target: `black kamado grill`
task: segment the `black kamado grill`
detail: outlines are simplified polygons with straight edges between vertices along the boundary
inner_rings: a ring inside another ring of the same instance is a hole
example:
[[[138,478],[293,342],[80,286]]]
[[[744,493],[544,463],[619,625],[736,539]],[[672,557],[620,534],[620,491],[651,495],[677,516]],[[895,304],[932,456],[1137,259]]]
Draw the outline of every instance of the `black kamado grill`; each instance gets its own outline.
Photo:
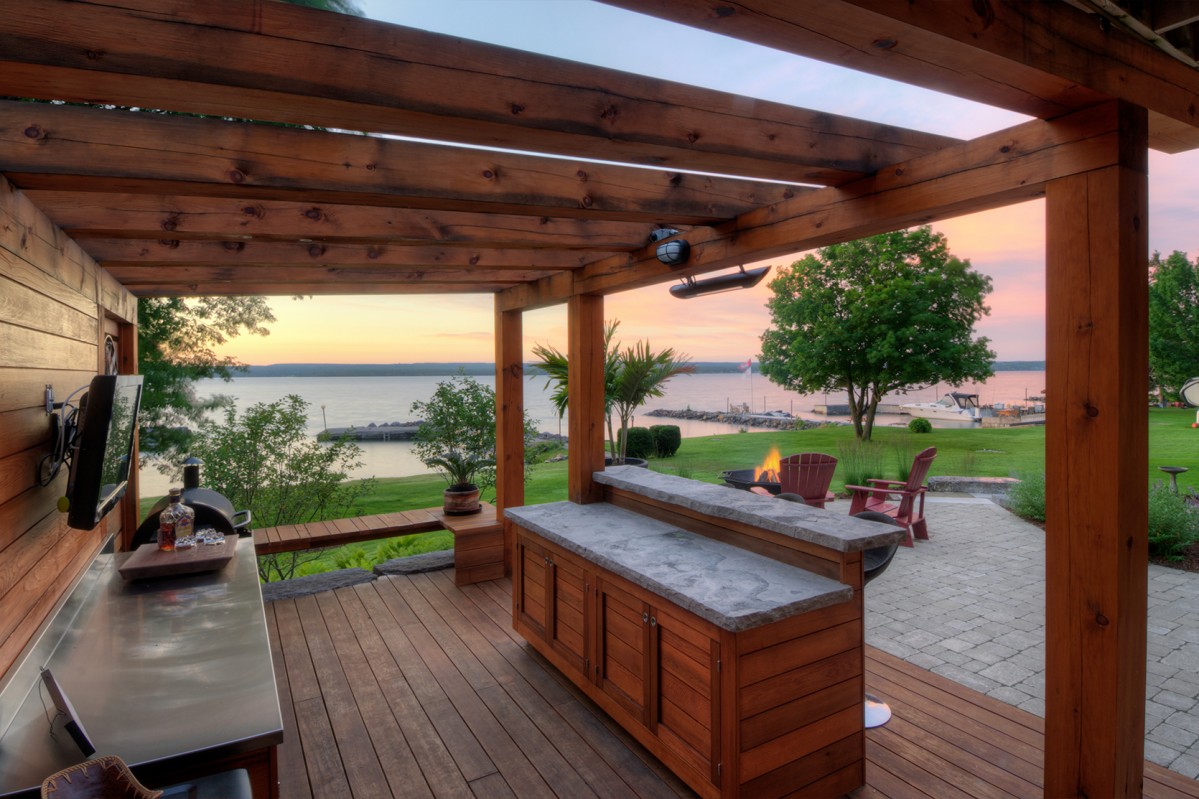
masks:
[[[728,486],[748,491],[753,487],[760,487],[765,489],[776,496],[782,491],[780,482],[760,479],[754,480],[755,468],[748,469],[726,470],[721,473],[722,478]]]
[[[236,511],[228,499],[216,491],[200,487],[200,469],[202,462],[196,458],[189,458],[183,465],[183,488],[180,500],[195,510],[195,529],[210,527],[225,535],[236,534],[243,537],[250,535],[251,514],[249,510]],[[169,496],[160,499],[152,508],[135,533],[132,548],[155,541],[159,525],[159,516],[169,503]]]

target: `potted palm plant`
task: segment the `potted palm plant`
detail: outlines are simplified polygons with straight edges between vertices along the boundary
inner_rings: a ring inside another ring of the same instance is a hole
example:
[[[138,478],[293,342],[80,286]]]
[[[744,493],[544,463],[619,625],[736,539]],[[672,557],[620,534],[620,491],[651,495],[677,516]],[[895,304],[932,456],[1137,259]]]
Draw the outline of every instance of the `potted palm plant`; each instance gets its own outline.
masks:
[[[481,506],[479,501],[480,489],[474,482],[476,473],[485,468],[494,467],[494,459],[476,456],[457,450],[449,450],[443,455],[426,458],[426,464],[441,471],[446,478],[449,484],[443,493],[443,511],[449,515],[463,515],[478,512]]]
[[[627,457],[627,434],[634,412],[650,398],[662,396],[665,384],[675,375],[695,372],[686,355],[677,355],[672,347],[658,353],[652,352],[648,341],[639,341],[635,346],[622,350],[618,341],[614,346],[612,340],[620,321],[613,320],[606,323],[604,340],[605,352],[605,413],[608,432],[609,454],[605,465],[622,464],[648,465],[643,459]],[[553,346],[536,344],[532,352],[539,360],[534,363],[548,376],[547,386],[552,385],[551,399],[561,418],[567,410],[569,370],[568,357]],[[614,417],[620,421],[620,434],[616,435]]]

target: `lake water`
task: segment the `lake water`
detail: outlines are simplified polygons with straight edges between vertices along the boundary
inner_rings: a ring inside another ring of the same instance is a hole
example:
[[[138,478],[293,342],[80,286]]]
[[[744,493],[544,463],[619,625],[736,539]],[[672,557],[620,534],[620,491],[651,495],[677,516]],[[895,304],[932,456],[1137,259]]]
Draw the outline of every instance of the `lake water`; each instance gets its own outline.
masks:
[[[236,377],[232,381],[202,380],[197,382],[197,394],[204,398],[219,394],[232,397],[239,412],[255,404],[273,402],[290,394],[298,394],[309,403],[307,430],[313,436],[325,428],[411,420],[417,416],[410,411],[413,402],[427,400],[442,377],[395,377]],[[783,410],[801,418],[827,419],[811,410],[818,404],[845,404],[845,394],[803,395],[783,390],[759,374],[724,374],[679,375],[667,384],[664,397],[648,401],[641,413],[656,409],[687,409],[719,412],[743,404],[759,411]],[[361,442],[364,465],[354,473],[354,477],[390,477],[424,473],[429,470],[414,456],[410,442]],[[979,394],[982,403],[1018,402],[1045,391],[1044,371],[1002,371],[981,385],[970,384],[960,389]],[[559,420],[549,398],[545,377],[525,377],[525,407],[540,431],[566,434],[566,420]],[[634,423],[646,426],[657,423],[678,424],[685,438],[738,432],[737,425],[638,416]],[[173,481],[150,466],[141,470],[143,496],[164,494]],[[891,402],[938,400],[950,388],[939,385],[884,400]],[[876,424],[906,423],[909,417],[880,415]],[[478,382],[494,387],[494,377],[477,377]]]

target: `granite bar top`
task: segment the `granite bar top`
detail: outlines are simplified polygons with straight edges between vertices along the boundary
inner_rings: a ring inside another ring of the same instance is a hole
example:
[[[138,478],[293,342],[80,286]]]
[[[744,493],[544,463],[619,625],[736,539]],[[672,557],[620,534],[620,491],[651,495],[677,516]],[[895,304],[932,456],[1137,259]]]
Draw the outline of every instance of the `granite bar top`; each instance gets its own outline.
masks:
[[[738,632],[820,608],[849,601],[853,593],[850,586],[606,503],[580,505],[568,501],[507,509],[505,516],[557,545],[687,609],[723,629]]]
[[[864,550],[899,542],[904,534],[901,528],[854,518],[846,514],[763,496],[747,491],[656,472],[640,467],[618,465],[593,474],[595,481],[604,485],[706,514],[715,518],[744,523],[844,553]]]

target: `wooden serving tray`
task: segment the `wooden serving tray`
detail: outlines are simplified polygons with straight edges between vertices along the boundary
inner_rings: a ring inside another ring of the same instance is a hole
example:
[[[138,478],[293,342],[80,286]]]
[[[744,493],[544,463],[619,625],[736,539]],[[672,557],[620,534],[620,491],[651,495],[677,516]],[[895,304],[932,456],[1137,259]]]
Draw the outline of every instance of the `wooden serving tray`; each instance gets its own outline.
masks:
[[[159,551],[156,543],[143,544],[117,569],[125,580],[160,577],[219,570],[225,567],[234,557],[238,535],[226,535],[224,545],[196,545],[189,549],[170,551]]]

